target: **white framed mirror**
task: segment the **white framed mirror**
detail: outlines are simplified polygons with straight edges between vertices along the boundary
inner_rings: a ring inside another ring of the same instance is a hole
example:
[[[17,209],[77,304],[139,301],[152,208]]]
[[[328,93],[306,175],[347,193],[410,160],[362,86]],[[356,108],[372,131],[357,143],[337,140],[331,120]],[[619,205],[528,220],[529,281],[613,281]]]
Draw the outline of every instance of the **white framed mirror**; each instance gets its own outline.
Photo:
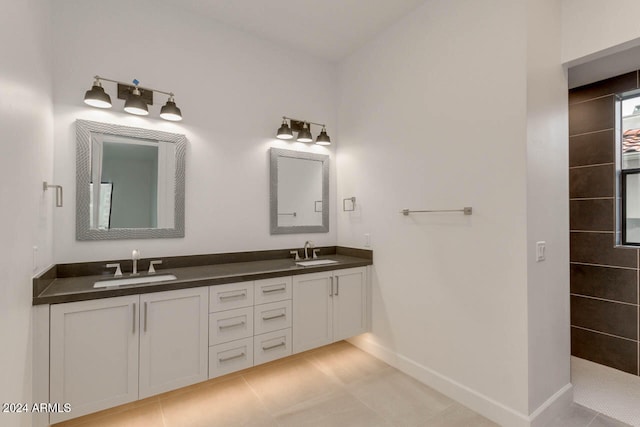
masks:
[[[146,238],[167,238],[184,237],[184,188],[186,139],[184,135],[77,119],[76,124],[76,166],[76,240],[100,240]]]
[[[270,214],[271,234],[286,234],[324,232],[329,232],[329,156],[320,154],[281,149],[270,148]]]

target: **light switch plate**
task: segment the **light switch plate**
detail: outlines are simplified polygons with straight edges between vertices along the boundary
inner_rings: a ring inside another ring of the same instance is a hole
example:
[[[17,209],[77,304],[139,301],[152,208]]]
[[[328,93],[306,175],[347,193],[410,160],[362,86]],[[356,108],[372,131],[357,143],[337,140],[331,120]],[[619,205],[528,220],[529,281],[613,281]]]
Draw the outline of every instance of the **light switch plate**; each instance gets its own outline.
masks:
[[[540,262],[545,260],[546,253],[546,242],[544,241],[540,241],[536,242],[536,262]]]

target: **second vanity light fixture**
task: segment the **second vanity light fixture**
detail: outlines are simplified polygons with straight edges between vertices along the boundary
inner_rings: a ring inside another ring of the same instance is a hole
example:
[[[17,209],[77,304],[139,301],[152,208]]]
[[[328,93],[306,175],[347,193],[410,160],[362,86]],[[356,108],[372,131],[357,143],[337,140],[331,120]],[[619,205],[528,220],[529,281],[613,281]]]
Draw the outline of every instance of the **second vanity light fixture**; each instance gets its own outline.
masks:
[[[148,105],[153,105],[153,93],[155,92],[168,95],[168,100],[165,105],[161,108],[160,117],[166,120],[173,121],[182,121],[182,115],[180,109],[176,106],[173,93],[138,86],[139,80],[133,79],[133,86],[122,82],[98,76],[94,76],[94,82],[91,89],[85,93],[84,102],[88,105],[99,108],[111,108],[112,105],[110,96],[104,90],[100,81],[106,81],[116,83],[118,91],[118,98],[125,99],[124,111],[136,115],[148,116]]]
[[[331,145],[331,140],[327,133],[325,124],[318,123],[302,120],[295,119],[284,116],[282,124],[278,130],[276,136],[279,139],[288,140],[293,138],[293,131],[297,131],[298,135],[296,139],[299,142],[303,142],[308,143],[313,141],[313,138],[310,129],[311,124],[323,127],[322,128],[320,133],[316,139],[316,144],[326,146]]]

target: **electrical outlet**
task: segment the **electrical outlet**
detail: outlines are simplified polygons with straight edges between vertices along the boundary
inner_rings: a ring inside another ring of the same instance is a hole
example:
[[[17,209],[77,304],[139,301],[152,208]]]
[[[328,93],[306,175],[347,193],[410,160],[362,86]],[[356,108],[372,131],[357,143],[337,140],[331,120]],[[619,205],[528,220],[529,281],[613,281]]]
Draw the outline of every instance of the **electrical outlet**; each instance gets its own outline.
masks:
[[[537,242],[536,243],[536,262],[540,262],[545,260],[546,253],[545,255],[546,249],[546,242],[544,241],[539,241]]]

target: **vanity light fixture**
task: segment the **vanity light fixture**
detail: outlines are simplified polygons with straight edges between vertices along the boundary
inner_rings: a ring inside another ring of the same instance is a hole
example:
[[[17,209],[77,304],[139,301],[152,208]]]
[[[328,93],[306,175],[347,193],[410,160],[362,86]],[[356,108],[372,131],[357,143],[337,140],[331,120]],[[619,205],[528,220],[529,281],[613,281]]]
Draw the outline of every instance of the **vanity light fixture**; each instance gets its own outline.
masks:
[[[182,120],[181,110],[176,105],[173,93],[149,88],[139,87],[139,80],[133,79],[133,85],[95,75],[92,88],[85,93],[84,102],[88,105],[100,108],[110,108],[112,105],[110,97],[104,90],[101,83],[103,80],[117,84],[118,98],[125,99],[124,110],[129,113],[137,115],[149,115],[148,105],[153,105],[153,93],[156,92],[169,96],[167,103],[161,108],[160,117],[166,120],[173,121],[178,121]]]
[[[310,130],[310,126],[313,125],[321,126],[322,129],[316,140],[315,144],[326,146],[331,145],[331,141],[326,131],[326,125],[321,123],[317,123],[304,120],[300,120],[283,116],[283,121],[275,136],[279,139],[288,140],[293,138],[293,131],[299,132],[295,141],[307,143],[313,142],[313,137]],[[290,127],[288,122],[288,120],[290,123]]]

